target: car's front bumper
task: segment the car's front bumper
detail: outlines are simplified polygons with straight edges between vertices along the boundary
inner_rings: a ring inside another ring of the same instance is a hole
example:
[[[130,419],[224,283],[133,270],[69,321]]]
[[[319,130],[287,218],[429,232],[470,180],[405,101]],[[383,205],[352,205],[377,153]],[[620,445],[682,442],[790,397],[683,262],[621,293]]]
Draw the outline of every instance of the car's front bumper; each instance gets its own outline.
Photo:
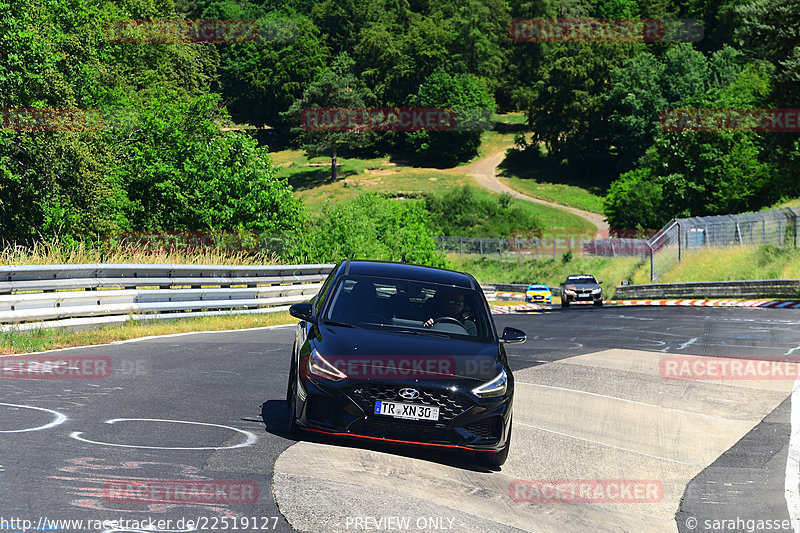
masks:
[[[552,295],[538,294],[532,294],[528,293],[530,294],[526,294],[526,301],[531,302],[539,302],[552,303]]]
[[[578,303],[576,304],[585,303],[593,303],[600,302],[604,299],[602,293],[597,294],[585,293],[578,293],[572,294],[562,293],[562,300],[566,299],[570,303]]]
[[[430,384],[413,386],[424,393],[420,399],[407,402],[438,406],[440,411],[439,421],[413,420],[399,419],[373,413],[374,404],[377,399],[406,402],[395,395],[396,391],[410,385],[406,383],[366,382],[335,383],[308,379],[303,384],[306,394],[305,400],[298,403],[298,424],[301,428],[330,435],[361,438],[413,445],[448,447],[482,451],[497,451],[505,448],[510,429],[513,392],[513,382],[505,396],[492,399],[472,399],[465,394],[451,392],[447,387]]]

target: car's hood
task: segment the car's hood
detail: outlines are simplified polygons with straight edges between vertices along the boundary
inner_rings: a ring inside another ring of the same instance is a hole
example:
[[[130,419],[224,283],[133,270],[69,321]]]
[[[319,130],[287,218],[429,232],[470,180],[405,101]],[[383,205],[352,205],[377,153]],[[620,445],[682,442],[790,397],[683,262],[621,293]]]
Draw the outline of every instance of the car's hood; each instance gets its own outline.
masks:
[[[578,290],[595,289],[600,288],[600,285],[595,283],[582,283],[578,284],[574,283],[572,284],[565,284],[563,288],[570,290]]]
[[[321,325],[318,336],[313,339],[314,346],[325,359],[352,378],[377,379],[433,379],[458,377],[486,381],[497,376],[502,367],[498,360],[498,346],[494,344],[434,336],[425,334],[419,335],[392,332],[387,330],[373,330]]]

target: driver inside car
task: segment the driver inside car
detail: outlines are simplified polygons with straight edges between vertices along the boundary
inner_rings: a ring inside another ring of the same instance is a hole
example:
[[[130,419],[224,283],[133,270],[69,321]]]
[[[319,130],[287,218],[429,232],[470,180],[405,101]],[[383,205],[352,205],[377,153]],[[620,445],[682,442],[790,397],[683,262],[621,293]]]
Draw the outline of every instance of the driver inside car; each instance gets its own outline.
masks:
[[[426,304],[426,314],[429,318],[423,323],[424,327],[428,328],[432,327],[435,323],[443,318],[449,317],[458,320],[470,336],[477,336],[477,328],[475,323],[469,319],[465,306],[464,294],[459,292],[444,292],[440,291]]]

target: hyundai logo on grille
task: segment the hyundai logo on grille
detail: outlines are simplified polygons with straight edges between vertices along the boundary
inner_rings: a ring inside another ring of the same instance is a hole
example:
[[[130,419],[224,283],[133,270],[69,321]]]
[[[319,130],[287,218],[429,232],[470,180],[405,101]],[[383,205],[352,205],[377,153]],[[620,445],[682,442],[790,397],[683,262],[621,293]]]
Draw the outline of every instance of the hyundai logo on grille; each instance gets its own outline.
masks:
[[[416,389],[410,388],[404,388],[399,391],[399,396],[407,400],[412,400],[418,398],[420,394]]]

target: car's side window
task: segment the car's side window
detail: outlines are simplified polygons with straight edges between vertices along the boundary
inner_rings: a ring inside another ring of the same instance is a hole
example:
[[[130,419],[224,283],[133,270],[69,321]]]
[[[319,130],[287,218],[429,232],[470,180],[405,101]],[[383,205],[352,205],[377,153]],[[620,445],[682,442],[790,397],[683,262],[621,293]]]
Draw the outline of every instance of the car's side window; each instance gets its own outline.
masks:
[[[319,316],[327,294],[329,291],[334,281],[337,269],[334,269],[329,275],[325,281],[322,287],[317,295],[314,300],[314,314]]]

